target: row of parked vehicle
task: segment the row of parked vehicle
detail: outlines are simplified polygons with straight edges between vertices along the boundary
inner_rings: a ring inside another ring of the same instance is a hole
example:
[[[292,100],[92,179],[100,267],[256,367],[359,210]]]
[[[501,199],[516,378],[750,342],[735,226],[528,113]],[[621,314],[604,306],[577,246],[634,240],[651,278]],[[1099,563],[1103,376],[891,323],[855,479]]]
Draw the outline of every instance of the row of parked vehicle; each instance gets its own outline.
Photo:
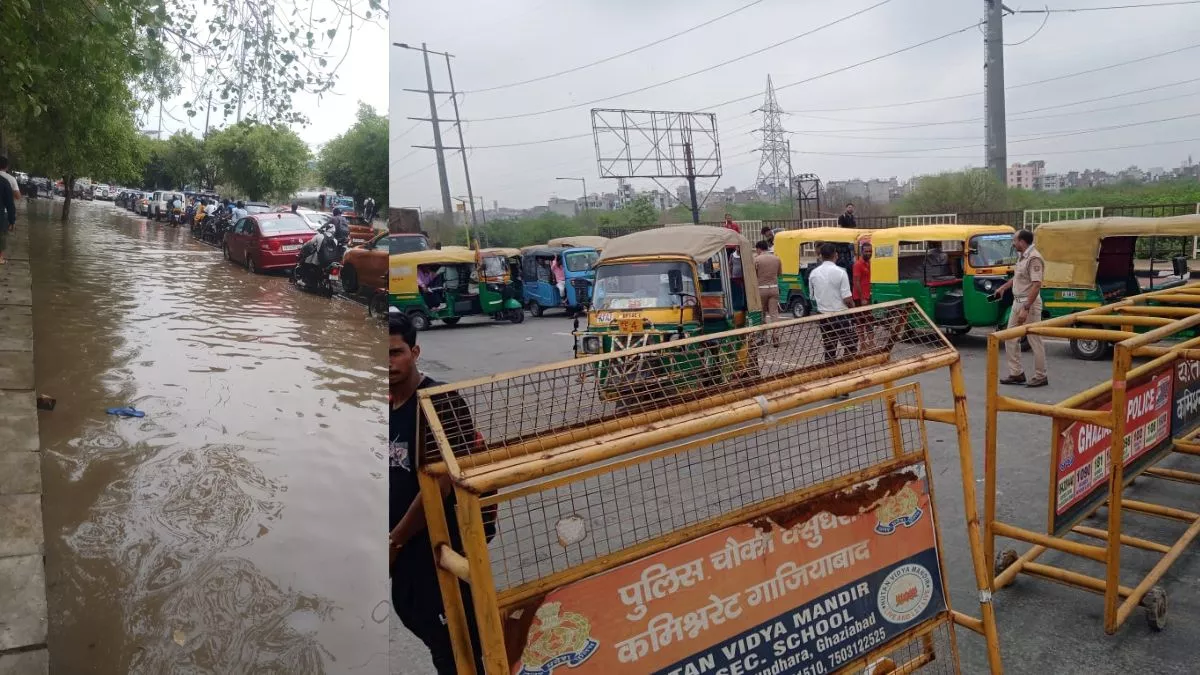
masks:
[[[388,299],[391,309],[409,315],[418,331],[429,328],[435,320],[453,326],[466,316],[479,315],[520,324],[528,312],[539,318],[548,310],[561,310],[573,316],[587,307],[591,298],[595,264],[609,239],[593,236],[554,238],[545,244],[521,248],[484,248],[477,251],[466,247],[448,246],[433,250],[426,249],[394,251],[389,260]]]

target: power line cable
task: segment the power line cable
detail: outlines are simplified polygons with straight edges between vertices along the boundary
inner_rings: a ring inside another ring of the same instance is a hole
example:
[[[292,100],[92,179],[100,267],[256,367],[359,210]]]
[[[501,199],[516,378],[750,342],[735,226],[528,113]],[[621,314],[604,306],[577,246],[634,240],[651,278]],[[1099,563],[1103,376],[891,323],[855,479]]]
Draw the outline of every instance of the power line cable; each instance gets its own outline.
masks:
[[[1023,117],[1009,117],[1009,122],[1016,122],[1077,116],[1141,106],[1200,95],[1199,91],[1159,98],[1142,100],[1126,104],[1044,115],[1035,115]],[[984,120],[983,116],[932,122],[920,122],[902,123],[898,126],[877,128],[794,131],[789,133],[803,135],[827,135],[843,138],[855,138],[851,136],[837,136],[842,133],[866,132],[925,127],[974,123]],[[1033,110],[1042,110],[1057,107],[1065,107],[1081,103],[1077,102],[1055,106],[1049,106]],[[821,117],[826,120],[868,123],[876,123],[863,120],[841,120]],[[889,140],[889,137],[859,137],[865,140]],[[1154,90],[1166,87],[1157,87],[1140,90],[1142,91]],[[1031,111],[1014,112],[1013,115],[1020,115]],[[899,137],[891,137],[890,140],[904,140]],[[1190,81],[1200,81],[1199,77]],[[1112,97],[1101,97],[1097,100]]]
[[[1019,143],[1052,138],[1061,138],[1155,124],[1200,117],[1200,112],[1164,118],[1090,128],[1086,129],[1077,129],[1010,139],[1008,143]],[[902,149],[883,151],[879,151],[879,154],[932,152],[958,149],[977,148],[978,144],[930,148]],[[870,151],[864,151],[859,154],[869,157],[877,153]]]
[[[1200,0],[1176,0],[1165,2],[1121,5],[1094,7],[1053,9],[1047,8],[1035,10],[1014,10],[1014,14],[1067,13],[1075,13],[1116,10],[1139,9],[1145,9],[1200,4]]]
[[[781,89],[809,82],[843,72],[930,44],[960,34],[973,28],[978,21],[962,28],[868,59],[776,88],[777,91]],[[476,149],[505,148],[546,143],[592,136],[588,133],[556,138],[486,146],[472,146]],[[761,92],[700,108],[698,110],[706,110],[721,107],[760,96]]]
[[[815,108],[795,110],[791,114],[827,112],[843,112],[861,110],[886,109],[954,100],[984,95],[982,91],[968,93],[898,102],[860,106],[832,108]],[[1096,68],[1066,74],[1031,82],[1007,86],[1005,90],[1021,88],[1093,73],[1141,62],[1152,59],[1171,55],[1200,47],[1200,42],[1179,48],[1153,54]]]
[[[690,78],[743,60],[777,48],[849,20],[865,13],[892,2],[892,0],[880,0],[874,4],[867,7],[786,39],[713,65],[686,74],[620,93],[560,107],[514,114],[464,120],[471,122],[486,122],[525,118],[580,108],[643,92]]]
[[[520,86],[550,79],[573,73],[618,59],[644,50],[682,36],[722,20],[759,4],[765,0],[752,0],[752,1],[726,13],[668,36],[602,59],[561,71],[512,83],[471,90],[463,93],[482,93]]]

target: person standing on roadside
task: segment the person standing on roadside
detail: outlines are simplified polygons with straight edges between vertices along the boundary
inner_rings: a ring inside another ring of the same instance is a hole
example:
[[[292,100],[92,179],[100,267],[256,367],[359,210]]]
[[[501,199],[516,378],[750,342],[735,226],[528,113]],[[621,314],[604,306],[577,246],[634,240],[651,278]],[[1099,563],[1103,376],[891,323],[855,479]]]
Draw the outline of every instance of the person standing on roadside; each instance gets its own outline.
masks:
[[[852,271],[852,291],[853,305],[863,307],[871,304],[871,280],[870,263],[873,253],[873,247],[869,241],[861,242],[858,259],[854,263]],[[872,317],[871,312],[861,312],[856,317],[859,351],[863,351],[868,345],[870,333],[870,324]]]
[[[778,284],[778,277],[782,270],[782,261],[769,248],[767,240],[760,240],[756,245],[754,264],[758,285],[758,290],[767,325],[779,320],[779,304],[780,294]],[[780,340],[778,331],[770,331],[773,346],[779,347]]]
[[[838,226],[848,228],[857,228],[857,223],[854,211],[854,203],[848,202],[845,207],[844,213],[838,217]]]
[[[735,222],[730,214],[726,212],[725,219],[723,225],[726,229],[729,229],[741,234],[741,230],[739,225]]]
[[[760,231],[761,239],[767,243],[769,252],[774,253],[774,231],[768,226],[763,226]]]
[[[8,234],[14,230],[16,219],[15,192],[10,182],[6,179],[0,177],[0,266],[8,263],[6,255]],[[8,167],[8,159],[0,155],[0,171],[6,171]]]
[[[440,384],[421,373],[417,365],[420,355],[416,330],[408,316],[393,312],[389,317],[389,566],[393,608],[404,625],[430,649],[433,665],[439,675],[456,675],[457,670],[417,477],[418,390]],[[468,406],[459,393],[450,392],[432,397],[434,406],[451,414],[456,424],[446,428],[447,438],[453,448],[469,447],[476,437]],[[444,502],[452,549],[462,550],[455,510],[455,500],[448,477],[442,475],[438,482]],[[460,584],[475,660],[475,672],[484,672],[469,585]],[[495,517],[485,515],[485,535],[489,538],[495,534]],[[422,426],[426,434],[424,448],[437,447],[427,424]]]
[[[995,290],[991,296],[998,301],[1011,286],[1013,293],[1013,304],[1007,327],[1012,328],[1041,320],[1042,304],[1040,293],[1044,271],[1044,259],[1033,245],[1034,236],[1031,230],[1020,230],[1014,236],[1014,247],[1020,254],[1014,270],[1014,276]],[[1027,381],[1023,369],[1020,340],[1016,339],[1005,341],[1009,375],[1000,380],[1000,384],[1015,385],[1023,384],[1028,387],[1042,387],[1048,384],[1045,346],[1042,336],[1028,333],[1027,338],[1034,355],[1034,377]]]
[[[809,284],[812,296],[818,312],[823,315],[819,322],[825,362],[831,362],[837,359],[839,346],[844,346],[847,354],[852,354],[856,351],[855,338],[856,332],[850,317],[841,313],[855,303],[848,275],[844,269],[836,264],[837,252],[836,247],[831,243],[822,243],[818,251],[823,262],[809,274]]]

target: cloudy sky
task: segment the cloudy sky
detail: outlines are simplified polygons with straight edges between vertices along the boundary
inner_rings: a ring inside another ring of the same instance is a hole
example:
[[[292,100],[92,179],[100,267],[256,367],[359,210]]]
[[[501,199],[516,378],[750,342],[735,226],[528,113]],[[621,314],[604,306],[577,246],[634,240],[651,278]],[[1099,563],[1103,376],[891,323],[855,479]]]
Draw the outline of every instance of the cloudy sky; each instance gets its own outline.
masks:
[[[387,23],[382,20],[357,26],[352,34],[343,32],[325,53],[347,56],[337,72],[337,82],[333,90],[322,95],[300,94],[293,101],[294,107],[309,118],[310,124],[295,127],[295,131],[311,146],[315,148],[347,130],[353,123],[360,99],[382,113],[388,109],[387,83],[378,66],[387,59]],[[164,102],[162,127],[164,138],[179,130],[187,130],[197,136],[202,136],[205,121],[202,110],[195,118],[188,118],[182,104],[195,94],[188,89],[174,99]],[[149,113],[140,118],[143,129],[158,129],[158,106],[153,106]],[[211,115],[210,128],[218,128],[235,122],[235,116],[224,120],[219,106]]]
[[[616,181],[599,179],[588,111],[593,107],[711,111],[717,114],[725,172],[717,187],[751,187],[758,168],[759,114],[768,74],[772,77],[791,137],[794,172],[815,172],[825,180],[913,175],[983,164],[983,34],[973,24],[982,18],[983,2],[958,0],[851,0],[835,3],[812,0],[508,0],[446,0],[436,3],[393,3],[391,39],[453,53],[455,86],[466,93],[460,100],[474,192],[509,208],[544,204],[549,196],[578,197],[580,184],[554,180],[561,175],[587,177],[589,192],[613,191]],[[1145,9],[1014,15],[1005,20],[1009,162],[1044,159],[1050,172],[1089,168],[1175,167],[1193,153],[1200,161],[1200,37],[1200,4]],[[406,119],[430,114],[427,97],[399,90],[423,87],[425,76],[419,52],[390,48],[391,205],[439,208],[440,194],[433,152],[410,147],[433,142],[430,125]],[[729,16],[661,44],[575,72],[516,86],[505,86],[585,65],[672,35],[732,12]],[[448,155],[451,194],[466,194],[460,156]],[[1105,0],[1051,0],[1050,9],[1073,9],[1130,3]],[[435,88],[447,89],[444,60],[433,61]],[[794,38],[784,44],[690,77],[683,76]],[[583,135],[566,140],[501,148],[484,147]],[[1047,6],[1008,0],[1012,9],[1031,10]],[[443,142],[456,145],[453,127],[446,124]],[[497,120],[487,119],[563,108],[554,112]],[[885,55],[961,30],[956,34],[889,56]],[[1088,73],[1079,73],[1145,57],[1142,61]],[[447,96],[438,115],[453,114]]]

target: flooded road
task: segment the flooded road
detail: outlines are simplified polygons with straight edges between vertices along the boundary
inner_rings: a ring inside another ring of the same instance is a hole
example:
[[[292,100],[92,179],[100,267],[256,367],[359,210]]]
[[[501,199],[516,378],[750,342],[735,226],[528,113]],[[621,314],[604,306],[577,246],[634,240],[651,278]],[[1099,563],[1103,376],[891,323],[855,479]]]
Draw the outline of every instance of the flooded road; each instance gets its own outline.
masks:
[[[50,217],[50,202],[27,204],[34,286],[37,390],[58,399],[55,411],[40,413],[52,673],[386,673],[389,608],[383,537],[386,520],[384,327],[358,304],[298,293],[283,276],[254,276],[223,260],[219,251],[192,240],[186,230],[149,222],[107,202],[76,203],[70,224]],[[107,416],[105,409],[128,405],[146,412],[142,420]]]

